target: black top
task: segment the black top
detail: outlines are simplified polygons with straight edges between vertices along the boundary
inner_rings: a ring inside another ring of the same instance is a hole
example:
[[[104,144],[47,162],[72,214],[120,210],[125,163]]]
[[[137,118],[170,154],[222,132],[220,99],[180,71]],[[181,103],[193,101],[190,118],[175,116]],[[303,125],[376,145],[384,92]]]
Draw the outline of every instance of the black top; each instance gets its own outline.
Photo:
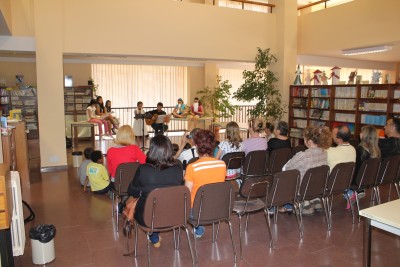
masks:
[[[283,140],[276,138],[271,138],[268,142],[268,146],[267,150],[270,152],[276,149],[283,148],[291,148],[291,143],[289,139],[285,140]]]
[[[360,146],[357,146],[356,149],[356,157],[355,168],[353,177],[357,177],[358,172],[363,162],[369,159],[371,155],[369,151],[367,151],[364,147]]]
[[[390,138],[380,139],[379,140],[379,147],[381,151],[381,157],[383,158],[396,155],[400,155],[400,139],[395,137],[388,137]]]
[[[128,194],[136,198],[139,198],[138,202],[136,206],[135,214],[135,218],[140,224],[144,224],[143,220],[144,206],[148,193],[154,189],[159,188],[182,185],[183,181],[183,175],[182,166],[178,164],[168,168],[160,171],[148,164],[143,164],[139,166],[133,179],[128,188]]]
[[[160,111],[156,109],[148,112],[148,113],[152,115],[156,114],[159,115],[166,115],[166,112],[162,110]]]

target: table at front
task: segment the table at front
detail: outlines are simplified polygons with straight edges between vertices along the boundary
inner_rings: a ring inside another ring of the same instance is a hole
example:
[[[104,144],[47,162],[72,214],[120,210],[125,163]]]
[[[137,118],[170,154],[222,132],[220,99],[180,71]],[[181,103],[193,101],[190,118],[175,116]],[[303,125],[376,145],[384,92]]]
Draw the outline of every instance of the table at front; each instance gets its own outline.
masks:
[[[213,117],[202,117],[198,119],[198,122],[202,122],[203,124],[203,129],[206,129],[206,123],[207,121],[211,123],[213,119]],[[174,118],[172,115],[170,119],[171,121],[182,122],[187,122],[189,121],[188,118],[184,117],[186,118]],[[188,130],[186,129],[178,129],[180,130]],[[177,129],[173,129],[176,130],[177,130]]]
[[[363,266],[371,266],[371,226],[381,229],[394,234],[400,236],[400,199],[393,201],[389,202],[362,210],[360,210],[360,215],[366,218],[364,226],[364,231]]]

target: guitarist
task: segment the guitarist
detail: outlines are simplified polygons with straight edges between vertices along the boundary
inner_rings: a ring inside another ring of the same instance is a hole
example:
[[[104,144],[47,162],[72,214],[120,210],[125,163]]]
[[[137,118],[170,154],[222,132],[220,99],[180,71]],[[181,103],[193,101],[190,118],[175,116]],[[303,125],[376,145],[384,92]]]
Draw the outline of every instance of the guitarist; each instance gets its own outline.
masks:
[[[162,110],[163,106],[163,103],[159,102],[157,105],[157,109],[147,112],[152,115],[152,121],[151,126],[154,130],[155,131],[155,135],[159,133],[163,133],[162,134],[168,129],[168,124],[167,126],[164,122],[162,123],[157,123],[157,119],[158,115],[166,115],[166,112]]]

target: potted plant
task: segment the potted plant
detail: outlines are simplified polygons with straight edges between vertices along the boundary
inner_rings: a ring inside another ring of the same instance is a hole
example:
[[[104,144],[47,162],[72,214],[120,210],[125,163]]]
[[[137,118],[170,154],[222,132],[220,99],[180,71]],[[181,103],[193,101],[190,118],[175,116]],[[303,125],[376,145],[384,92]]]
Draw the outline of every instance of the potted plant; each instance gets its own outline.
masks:
[[[205,109],[205,116],[213,116],[213,124],[214,132],[219,132],[220,125],[217,124],[219,118],[228,118],[235,114],[236,106],[230,103],[230,97],[231,95],[230,90],[232,87],[228,80],[222,81],[221,76],[216,75],[216,85],[211,90],[208,86],[203,89],[204,90],[200,90],[196,93],[200,95],[200,100]]]
[[[273,63],[277,62],[277,58],[274,55],[270,54],[270,49],[263,50],[257,47],[258,51],[255,60],[255,68],[253,71],[243,70],[243,77],[245,80],[244,84],[240,86],[236,93],[235,92],[233,97],[241,101],[249,102],[255,99],[258,100],[254,109],[249,110],[248,113],[250,119],[260,117],[265,119],[265,121],[273,121],[280,120],[285,112],[285,105],[282,104],[281,95],[279,90],[275,85],[278,80],[276,77],[274,72],[269,69],[269,66]]]

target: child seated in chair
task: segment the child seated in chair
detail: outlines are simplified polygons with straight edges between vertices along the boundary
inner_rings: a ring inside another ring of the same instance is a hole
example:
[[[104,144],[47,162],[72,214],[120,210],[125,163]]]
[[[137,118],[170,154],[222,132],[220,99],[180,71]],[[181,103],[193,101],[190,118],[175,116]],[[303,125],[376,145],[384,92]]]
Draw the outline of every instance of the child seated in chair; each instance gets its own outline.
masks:
[[[79,176],[81,185],[84,187],[87,176],[87,167],[88,165],[91,161],[91,154],[93,153],[94,149],[91,147],[87,147],[84,151],[84,155],[85,159],[81,164],[79,168]],[[90,187],[90,183],[88,181],[87,187]]]
[[[112,189],[112,185],[109,178],[107,170],[103,164],[103,156],[101,151],[95,149],[91,155],[92,162],[88,164],[87,169],[87,178],[84,187],[84,191],[86,191],[87,182],[89,179],[91,187],[91,191],[97,194],[103,194],[107,193]]]

